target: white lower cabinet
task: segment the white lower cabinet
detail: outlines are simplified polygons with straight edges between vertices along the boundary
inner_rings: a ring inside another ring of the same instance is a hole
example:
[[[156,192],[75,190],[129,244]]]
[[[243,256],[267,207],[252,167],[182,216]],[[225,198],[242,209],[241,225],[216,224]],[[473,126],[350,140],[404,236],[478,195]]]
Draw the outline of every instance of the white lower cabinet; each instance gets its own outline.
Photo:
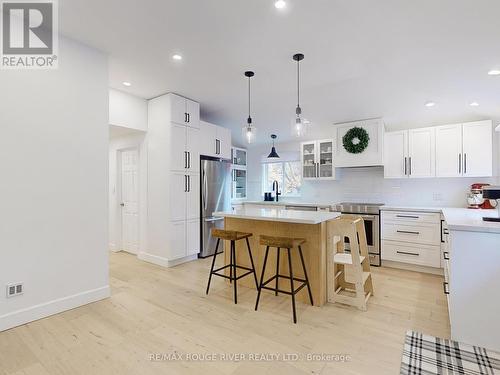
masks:
[[[441,268],[441,218],[440,213],[430,213],[395,211],[382,211],[381,216],[381,254],[382,260],[392,261],[422,266],[437,268]]]
[[[200,251],[200,219],[199,218],[195,219],[186,221],[186,255],[188,256],[198,254]]]
[[[171,221],[169,231],[173,235],[169,236],[170,240],[170,247],[169,251],[170,259],[174,259],[181,258],[186,256],[186,221],[182,220],[183,221]]]

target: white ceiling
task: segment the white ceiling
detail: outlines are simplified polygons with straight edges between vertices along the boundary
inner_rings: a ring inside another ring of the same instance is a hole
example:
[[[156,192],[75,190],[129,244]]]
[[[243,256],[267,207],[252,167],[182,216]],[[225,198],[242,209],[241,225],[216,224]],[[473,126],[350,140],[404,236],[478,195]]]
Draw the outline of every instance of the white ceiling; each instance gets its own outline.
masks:
[[[253,119],[259,130],[259,140],[267,142],[270,132],[276,132],[282,141],[289,138],[289,124],[293,117],[296,97],[295,68],[291,56],[298,51],[306,54],[302,66],[302,104],[304,116],[322,128],[336,122],[383,116],[387,125],[394,128],[496,117],[500,118],[500,76],[492,77],[485,74],[491,69],[500,68],[500,0],[438,0],[401,1],[395,0],[289,0],[286,11],[279,11],[273,7],[274,0],[74,0],[60,2],[60,29],[62,33],[107,52],[110,57],[110,86],[148,99],[166,92],[175,92],[201,102],[203,119],[233,128],[233,136],[239,140],[241,127],[246,121],[247,83],[242,73],[250,68],[256,72],[253,83]],[[183,55],[181,63],[171,60],[172,54],[177,52]],[[438,103],[432,108],[425,107],[424,103],[429,100]],[[123,87],[121,81],[133,82],[130,88]],[[479,101],[480,107],[469,107],[471,101]]]

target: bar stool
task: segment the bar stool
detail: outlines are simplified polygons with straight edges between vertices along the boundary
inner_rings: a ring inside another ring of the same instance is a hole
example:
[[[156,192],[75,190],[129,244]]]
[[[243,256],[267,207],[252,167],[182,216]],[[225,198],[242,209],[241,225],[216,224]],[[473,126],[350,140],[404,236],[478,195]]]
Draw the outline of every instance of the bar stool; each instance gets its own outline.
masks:
[[[263,289],[274,291],[276,296],[280,293],[291,295],[292,300],[293,322],[297,323],[295,299],[295,295],[303,288],[307,285],[311,305],[313,305],[313,299],[305,264],[301,247],[306,241],[305,239],[299,238],[275,237],[262,235],[260,238],[260,245],[266,246],[266,250],[258,291],[255,309],[257,312],[261,291]],[[276,275],[264,282],[264,278],[268,257],[270,247],[277,248]],[[291,255],[291,249],[298,248],[305,279],[300,279],[293,276],[293,271]],[[279,274],[280,253],[281,249],[287,249],[289,270],[289,276]],[[290,291],[282,290],[278,288],[279,282],[279,278],[284,278],[290,280]],[[271,282],[276,279],[275,288],[267,287],[269,286],[265,286]],[[302,284],[295,290],[294,281],[298,281]]]
[[[206,293],[208,296],[212,275],[214,275],[229,279],[231,283],[234,281],[234,303],[237,304],[237,280],[248,275],[253,273],[256,286],[258,290],[258,285],[256,273],[250,246],[248,238],[252,236],[252,233],[239,232],[235,231],[216,229],[212,229],[212,236],[217,238],[216,248],[211,267]],[[221,240],[229,240],[231,244],[230,251],[230,262],[229,264],[214,270],[218,248]],[[241,266],[236,264],[235,241],[245,239],[251,264],[251,268]],[[230,269],[230,276],[218,273],[218,272],[229,267]],[[248,271],[241,275],[237,276],[236,269],[242,269]]]

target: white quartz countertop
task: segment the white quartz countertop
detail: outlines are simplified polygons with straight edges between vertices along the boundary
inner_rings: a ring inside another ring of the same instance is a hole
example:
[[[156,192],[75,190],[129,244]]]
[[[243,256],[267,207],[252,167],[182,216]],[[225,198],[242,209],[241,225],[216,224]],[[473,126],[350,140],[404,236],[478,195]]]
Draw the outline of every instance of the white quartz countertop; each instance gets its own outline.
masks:
[[[340,216],[341,213],[324,211],[302,211],[284,210],[268,208],[244,207],[233,211],[214,212],[213,215],[221,217],[254,220],[271,221],[302,224],[319,224],[326,221],[334,219]]]
[[[277,201],[279,202],[273,201],[243,201],[240,203],[248,205],[261,205],[282,206],[287,206],[308,207],[329,207],[332,205],[328,204],[323,204],[307,202],[282,201]]]
[[[481,220],[484,217],[497,217],[499,211],[490,209],[491,210],[459,208],[444,208],[442,211],[449,230],[482,232],[493,233],[500,233],[500,222],[490,222]]]

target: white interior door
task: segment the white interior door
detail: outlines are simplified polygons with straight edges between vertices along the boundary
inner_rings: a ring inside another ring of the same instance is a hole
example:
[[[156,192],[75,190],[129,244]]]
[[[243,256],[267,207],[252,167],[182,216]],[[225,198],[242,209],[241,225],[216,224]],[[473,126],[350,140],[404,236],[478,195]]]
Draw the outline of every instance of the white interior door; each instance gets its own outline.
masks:
[[[121,152],[121,218],[121,238],[121,249],[130,253],[137,254],[139,249],[139,194],[138,155],[138,150],[126,150]]]
[[[447,125],[436,127],[436,177],[457,177],[462,175],[462,124],[454,124],[452,125]]]

